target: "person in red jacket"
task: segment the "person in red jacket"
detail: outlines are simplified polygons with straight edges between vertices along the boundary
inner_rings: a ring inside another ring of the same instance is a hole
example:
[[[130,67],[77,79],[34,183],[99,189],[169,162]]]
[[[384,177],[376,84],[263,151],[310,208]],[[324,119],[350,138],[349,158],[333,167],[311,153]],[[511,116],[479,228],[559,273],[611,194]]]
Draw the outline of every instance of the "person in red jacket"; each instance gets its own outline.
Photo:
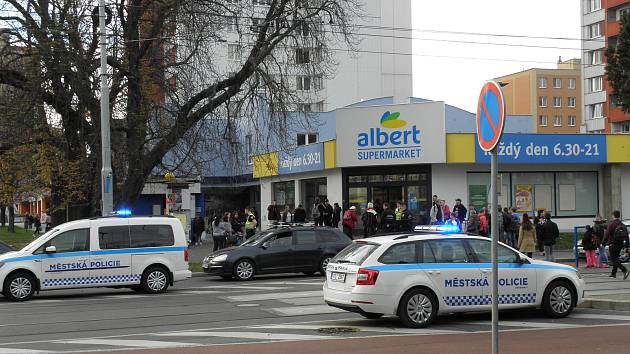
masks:
[[[356,227],[356,226],[358,219],[356,212],[356,207],[352,205],[349,209],[344,212],[343,219],[343,230],[346,235],[351,239],[353,239],[353,232]]]

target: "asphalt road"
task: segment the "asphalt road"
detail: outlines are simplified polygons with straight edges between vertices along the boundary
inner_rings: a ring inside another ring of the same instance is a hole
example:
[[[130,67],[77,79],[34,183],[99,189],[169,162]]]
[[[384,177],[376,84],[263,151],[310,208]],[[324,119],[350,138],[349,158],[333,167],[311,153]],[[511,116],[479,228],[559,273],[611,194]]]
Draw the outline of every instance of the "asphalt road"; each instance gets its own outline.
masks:
[[[336,352],[317,348],[349,347],[352,353],[382,353],[409,352],[409,348],[419,345],[447,350],[448,345],[460,342],[458,354],[462,352],[461,343],[471,342],[469,353],[487,353],[485,345],[489,342],[490,314],[457,315],[442,317],[429,329],[410,329],[400,326],[396,319],[367,320],[358,315],[339,311],[324,305],[321,295],[322,276],[292,276],[262,277],[249,282],[227,281],[211,277],[198,277],[178,284],[163,295],[138,294],[129,290],[100,289],[47,292],[26,303],[11,303],[0,297],[0,353],[73,352],[150,349],[156,351],[172,352],[173,348],[192,347],[180,352],[249,353],[257,348],[260,353],[286,353],[299,351],[305,353]],[[577,343],[585,336],[601,350],[619,352],[619,341],[604,333],[591,336],[592,330],[614,333],[621,331],[627,337],[630,313],[578,309],[569,318],[554,320],[546,318],[538,311],[514,311],[501,314],[503,337],[521,346],[528,340],[530,352],[545,353],[541,340],[551,333],[555,342]],[[581,346],[571,353],[592,352],[591,348]],[[392,351],[369,343],[390,343]],[[620,342],[627,348],[630,343],[628,339]],[[443,352],[436,349],[421,352],[432,353]]]

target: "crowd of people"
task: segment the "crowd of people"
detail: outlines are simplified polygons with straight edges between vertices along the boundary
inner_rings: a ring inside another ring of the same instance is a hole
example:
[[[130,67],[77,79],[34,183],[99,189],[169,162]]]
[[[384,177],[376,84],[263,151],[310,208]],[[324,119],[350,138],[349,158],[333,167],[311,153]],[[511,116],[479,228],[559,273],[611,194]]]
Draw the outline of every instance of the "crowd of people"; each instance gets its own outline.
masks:
[[[43,213],[35,214],[26,213],[23,217],[24,227],[25,230],[29,230],[34,229],[33,237],[37,237],[41,235],[42,231],[45,232],[49,231],[52,227],[52,220],[51,216],[44,212]]]
[[[237,245],[252,237],[256,233],[258,226],[258,221],[254,213],[254,209],[250,207],[246,207],[243,213],[238,211],[228,212],[213,216],[207,227],[203,218],[198,216],[193,219],[192,224],[190,246],[196,246],[210,240],[212,237],[213,247],[213,251],[232,246]]]

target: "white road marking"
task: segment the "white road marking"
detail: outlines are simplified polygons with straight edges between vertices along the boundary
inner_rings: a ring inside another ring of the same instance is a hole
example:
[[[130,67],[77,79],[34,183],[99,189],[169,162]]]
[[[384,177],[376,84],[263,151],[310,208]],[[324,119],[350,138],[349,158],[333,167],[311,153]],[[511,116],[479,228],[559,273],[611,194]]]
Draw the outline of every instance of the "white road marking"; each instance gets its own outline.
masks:
[[[276,325],[251,326],[252,329],[260,328],[269,329],[283,329],[306,330],[315,330],[328,327],[346,327],[355,328],[361,331],[366,332],[388,333],[395,334],[410,334],[425,335],[436,334],[469,333],[465,331],[458,331],[435,329],[422,329],[398,328],[363,326],[350,325],[340,322],[338,323],[326,323],[307,325],[288,325],[284,324]]]
[[[172,336],[195,337],[218,337],[229,338],[274,340],[311,340],[332,339],[328,336],[310,335],[289,334],[279,333],[247,332],[231,332],[199,331],[184,332],[169,333],[163,334],[157,334],[160,336]]]
[[[324,282],[323,281],[319,282],[310,282],[296,281],[292,282],[286,281],[288,282],[268,282],[264,284],[275,285],[306,285],[319,286],[323,286]]]
[[[629,321],[630,321],[630,316],[617,315],[597,314],[571,314],[568,318],[587,319],[608,320]]]
[[[325,304],[323,297],[316,297],[295,298],[285,299],[278,299],[278,301],[292,305],[300,306],[307,305],[318,305]]]
[[[49,353],[49,351],[37,350],[27,349],[7,348],[0,348],[0,354],[16,354],[25,353],[23,354],[30,353]]]
[[[305,291],[303,292],[293,292],[271,293],[244,295],[227,296],[226,299],[232,302],[248,302],[253,301],[272,300],[292,298],[303,297],[312,297],[323,296],[323,291]]]
[[[272,308],[266,310],[283,316],[295,316],[310,315],[321,314],[342,313],[346,311],[325,305],[312,305],[308,306],[299,306],[280,308]]]
[[[182,290],[187,290],[210,289],[222,289],[235,290],[239,289],[246,290],[283,290],[290,289],[286,287],[268,286],[253,286],[241,285],[243,286],[237,285],[214,285],[208,286],[191,288],[181,289]]]
[[[500,320],[499,323],[500,326],[511,327],[515,327],[536,328],[541,329],[548,328],[550,329],[555,328],[559,329],[562,328],[576,328],[585,327],[585,325],[581,325],[562,323],[557,323],[551,322],[547,323],[539,322],[513,321],[506,321]],[[491,325],[490,321],[465,321],[460,322],[456,322],[453,324],[472,325]]]
[[[144,340],[135,340],[113,339],[103,339],[92,338],[88,339],[70,340],[57,341],[57,343],[74,344],[99,345],[129,347],[154,348],[166,348],[181,347],[198,346],[198,344],[193,343],[171,342]]]
[[[202,290],[185,290],[187,291],[183,291],[177,292],[177,294],[190,295],[203,295],[212,294],[223,293],[222,291],[218,291]]]

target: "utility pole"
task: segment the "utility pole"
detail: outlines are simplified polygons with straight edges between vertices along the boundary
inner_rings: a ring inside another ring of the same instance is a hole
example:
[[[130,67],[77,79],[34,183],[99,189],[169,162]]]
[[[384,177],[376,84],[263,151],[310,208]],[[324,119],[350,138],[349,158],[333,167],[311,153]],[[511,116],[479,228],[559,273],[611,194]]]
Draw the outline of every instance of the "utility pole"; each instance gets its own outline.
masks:
[[[101,169],[101,215],[109,215],[113,210],[113,188],[111,160],[110,123],[109,93],[107,67],[107,51],[106,20],[107,16],[105,6],[105,0],[99,0],[99,20],[100,54],[100,82],[101,100],[100,104],[101,112],[100,112],[102,168]]]

